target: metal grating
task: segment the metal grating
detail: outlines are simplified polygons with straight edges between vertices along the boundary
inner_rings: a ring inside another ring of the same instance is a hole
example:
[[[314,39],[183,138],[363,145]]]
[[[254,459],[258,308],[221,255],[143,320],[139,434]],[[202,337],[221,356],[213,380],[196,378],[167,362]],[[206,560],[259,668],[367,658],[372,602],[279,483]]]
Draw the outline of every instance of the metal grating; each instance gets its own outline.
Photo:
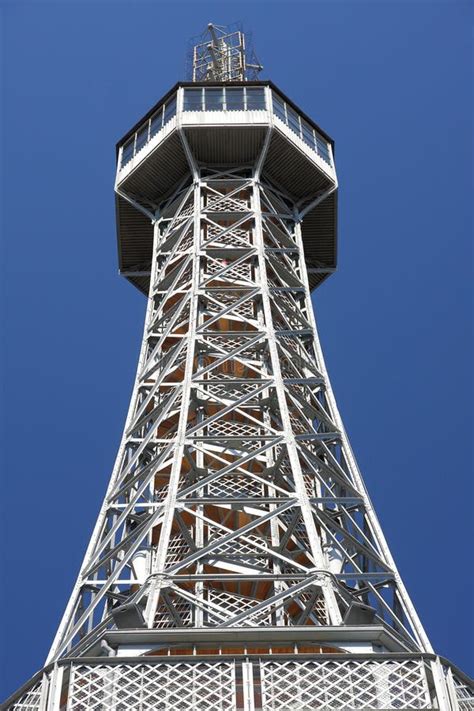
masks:
[[[422,663],[415,660],[373,662],[365,660],[331,661],[270,661],[262,660],[261,667],[262,711],[308,711],[312,709],[343,709],[347,711],[358,709],[433,709]]]
[[[456,698],[459,709],[459,711],[474,711],[474,695],[473,690],[469,688],[466,684],[460,681],[457,677],[453,675],[453,680]]]
[[[13,705],[9,707],[8,711],[39,711],[40,707],[42,691],[42,682],[40,681],[22,696]]]
[[[86,664],[74,667],[71,674],[69,699],[66,707],[67,711],[104,711],[109,708],[118,711],[186,711],[190,709],[208,711],[231,711],[237,708],[235,694],[235,661],[224,661],[215,663],[165,663],[157,665],[145,664],[129,664],[92,666]]]
[[[223,649],[223,656],[213,657],[188,656],[184,657],[154,656],[142,658],[65,660],[38,681],[34,680],[28,690],[9,700],[1,708],[7,711],[185,711],[189,709],[211,711],[329,711],[355,711],[441,709],[445,711],[473,711],[472,684],[449,665],[442,667],[439,660],[432,655],[413,657],[389,655],[332,655],[250,656],[245,658],[225,654]],[[207,591],[215,603],[222,606],[235,604],[237,596],[216,595],[217,591]],[[175,655],[186,651],[174,649]]]

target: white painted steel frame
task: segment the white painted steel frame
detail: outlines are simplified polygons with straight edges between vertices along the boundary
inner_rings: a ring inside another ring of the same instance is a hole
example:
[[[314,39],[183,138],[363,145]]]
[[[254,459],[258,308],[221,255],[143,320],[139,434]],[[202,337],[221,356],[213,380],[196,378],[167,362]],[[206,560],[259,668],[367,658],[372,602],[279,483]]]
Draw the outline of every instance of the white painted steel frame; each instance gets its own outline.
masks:
[[[370,502],[344,430],[327,375],[312,310],[301,237],[301,214],[288,196],[260,174],[271,131],[254,168],[198,168],[183,132],[179,127],[191,172],[155,215],[154,241],[149,296],[137,375],[122,440],[108,490],[77,581],[47,660],[81,653],[110,628],[124,603],[136,603],[148,628],[309,625],[341,625],[352,602],[369,604],[410,649],[432,650],[401,581]]]

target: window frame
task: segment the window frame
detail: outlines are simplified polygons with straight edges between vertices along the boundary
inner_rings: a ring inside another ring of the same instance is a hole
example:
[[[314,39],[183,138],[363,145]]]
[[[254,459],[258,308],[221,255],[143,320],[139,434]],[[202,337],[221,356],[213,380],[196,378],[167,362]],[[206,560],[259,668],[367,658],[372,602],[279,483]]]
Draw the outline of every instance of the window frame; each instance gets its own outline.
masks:
[[[272,88],[272,114],[284,123],[290,131],[296,135],[308,146],[326,163],[331,167],[333,167],[332,151],[329,142],[307,121],[274,90]],[[304,137],[304,130],[312,131],[312,145]],[[296,125],[295,116],[298,120],[299,131],[297,131],[292,127]],[[279,113],[275,109],[277,107],[284,110]],[[290,126],[290,115],[293,119]],[[285,119],[280,114],[284,113]]]
[[[267,94],[265,86],[248,87],[244,86],[222,86],[218,87],[211,86],[198,88],[188,87],[183,87],[182,112],[205,111],[223,111],[227,112],[244,111],[265,111],[268,109],[267,102]],[[207,105],[206,97],[209,93],[214,92],[221,97],[222,101],[220,107],[217,103],[211,107]],[[234,106],[228,103],[228,96],[235,92],[242,92],[242,100]],[[200,97],[199,106],[188,105],[188,99],[193,93],[197,95],[201,91]],[[249,100],[252,95],[256,96],[251,100],[260,105],[249,107]]]
[[[204,111],[204,87],[195,88],[189,87],[185,87],[183,90],[183,105],[182,112],[199,111]],[[200,95],[199,108],[196,107],[186,108],[186,98],[194,95]]]
[[[150,125],[149,136],[150,140],[162,129],[164,125],[163,121],[164,115],[164,104],[162,104],[157,110],[150,118]],[[160,123],[158,129],[155,131],[152,130],[152,125],[155,118],[160,117]]]
[[[203,111],[224,111],[226,104],[225,87],[204,87],[204,102]],[[212,97],[213,96],[220,98],[222,103],[215,106],[209,107],[207,98],[208,96]]]
[[[246,110],[246,87],[224,87],[224,111],[239,111]],[[241,92],[241,103],[238,108],[229,108],[228,103],[228,92],[231,95],[238,92]]]
[[[163,105],[163,117],[162,128],[166,126],[169,122],[177,113],[177,98],[175,94],[169,98]],[[174,112],[170,115],[168,119],[166,119],[166,113],[170,105],[172,106],[174,103]]]
[[[245,87],[245,110],[254,111],[267,110],[267,98],[265,88],[265,86],[258,86],[254,87]],[[250,92],[250,96],[254,95],[258,96],[257,92],[260,92],[260,95],[263,100],[263,107],[253,107],[249,108],[249,104],[248,99]]]
[[[135,155],[139,152],[146,146],[149,141],[149,134],[150,136],[149,127],[149,121],[144,124],[136,131],[136,138],[135,142],[134,155]],[[145,141],[138,146],[139,142],[139,137],[142,133],[145,137]]]

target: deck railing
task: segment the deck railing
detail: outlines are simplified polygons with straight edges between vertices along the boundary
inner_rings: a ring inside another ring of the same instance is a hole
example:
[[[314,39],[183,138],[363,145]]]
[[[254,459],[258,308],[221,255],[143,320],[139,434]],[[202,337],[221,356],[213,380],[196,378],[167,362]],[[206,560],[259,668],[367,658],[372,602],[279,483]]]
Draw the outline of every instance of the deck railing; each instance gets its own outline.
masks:
[[[439,709],[443,711],[474,711],[474,694],[471,682],[447,661],[433,655],[397,654],[356,654],[286,655],[260,656],[250,654],[246,656],[223,655],[219,658],[196,655],[192,657],[152,656],[131,658],[107,657],[88,659],[65,659],[44,669],[1,707],[6,711],[143,711],[150,708],[165,711],[183,711],[188,709],[208,711],[307,711],[311,709],[369,710],[414,709]]]
[[[158,135],[176,115],[177,111],[186,114],[198,112],[224,112],[227,119],[231,119],[234,112],[270,111],[276,119],[284,124],[328,165],[332,166],[331,147],[327,140],[287,102],[283,98],[280,94],[263,86],[206,86],[181,88],[164,101],[147,120],[125,141],[120,151],[120,170],[130,163],[150,141]]]

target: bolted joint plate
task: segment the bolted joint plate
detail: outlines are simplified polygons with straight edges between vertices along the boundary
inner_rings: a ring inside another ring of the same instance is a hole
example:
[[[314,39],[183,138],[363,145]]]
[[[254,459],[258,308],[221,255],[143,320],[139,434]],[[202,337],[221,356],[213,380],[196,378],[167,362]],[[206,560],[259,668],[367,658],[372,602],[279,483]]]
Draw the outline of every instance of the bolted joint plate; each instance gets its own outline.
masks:
[[[199,170],[217,166],[253,167],[261,161],[261,174],[293,199],[304,217],[301,227],[310,288],[314,289],[335,270],[337,261],[337,180],[333,159],[333,141],[271,82],[206,82],[202,84],[180,82],[154,106],[124,137],[117,145],[116,203],[119,263],[120,272],[144,293],[148,293],[153,234],[152,218],[159,215],[160,204],[184,181],[192,179],[192,159]],[[213,104],[207,103],[205,91],[214,91]],[[233,91],[236,98],[242,97],[242,105],[231,104]],[[251,99],[251,90],[258,92],[258,101]]]

